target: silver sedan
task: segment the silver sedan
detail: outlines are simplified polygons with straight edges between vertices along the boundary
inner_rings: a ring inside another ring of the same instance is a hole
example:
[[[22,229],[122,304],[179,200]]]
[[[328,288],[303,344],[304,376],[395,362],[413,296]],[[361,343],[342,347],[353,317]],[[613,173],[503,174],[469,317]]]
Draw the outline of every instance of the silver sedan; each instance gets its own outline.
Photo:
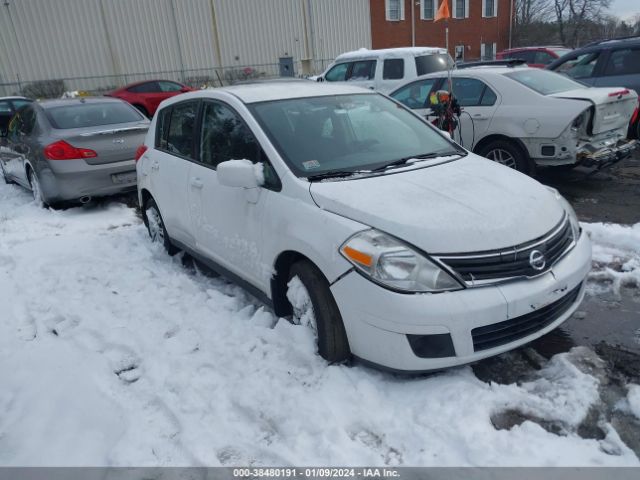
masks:
[[[53,100],[32,103],[19,109],[10,122],[7,134],[0,143],[0,167],[6,183],[17,183],[31,190],[36,201],[44,205],[54,206],[66,201],[78,201],[85,203],[93,197],[105,196],[136,189],[135,155],[137,147],[142,144],[150,123],[133,107],[122,100],[107,98],[83,98],[81,99]]]

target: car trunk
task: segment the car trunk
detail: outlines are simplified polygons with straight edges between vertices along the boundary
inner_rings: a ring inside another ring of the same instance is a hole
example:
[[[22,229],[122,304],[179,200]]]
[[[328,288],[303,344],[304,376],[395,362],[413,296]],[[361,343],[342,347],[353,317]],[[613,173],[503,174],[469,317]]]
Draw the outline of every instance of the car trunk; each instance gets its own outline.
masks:
[[[556,93],[551,95],[560,98],[584,100],[590,101],[594,106],[594,115],[592,121],[592,129],[591,134],[596,135],[605,132],[627,127],[631,117],[637,105],[637,96],[634,92],[624,88],[609,88],[587,89],[586,88]]]
[[[60,138],[77,148],[89,149],[95,151],[97,156],[84,159],[89,165],[96,165],[107,164],[134,159],[136,150],[144,141],[149,125],[146,121],[121,124],[100,126],[75,129],[58,130]]]

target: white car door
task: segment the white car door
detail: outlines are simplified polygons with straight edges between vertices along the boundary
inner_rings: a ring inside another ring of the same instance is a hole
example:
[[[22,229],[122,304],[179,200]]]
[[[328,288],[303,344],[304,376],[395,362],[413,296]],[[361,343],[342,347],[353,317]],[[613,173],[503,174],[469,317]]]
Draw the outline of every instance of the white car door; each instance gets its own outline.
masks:
[[[195,240],[188,217],[183,208],[187,203],[188,180],[190,166],[195,154],[194,136],[199,104],[199,100],[191,100],[174,104],[158,112],[155,148],[143,155],[144,161],[151,164],[142,170],[144,175],[148,175],[154,198],[157,204],[170,237],[191,247],[195,246]]]
[[[247,189],[220,185],[215,167],[220,163],[229,160],[248,159],[255,163],[266,161],[266,157],[250,129],[235,110],[224,102],[204,99],[197,161],[191,164],[188,189],[191,224],[196,237],[196,250],[222,267],[263,290],[267,287],[261,283],[265,277],[261,260],[261,235],[266,205],[272,192],[267,188]]]

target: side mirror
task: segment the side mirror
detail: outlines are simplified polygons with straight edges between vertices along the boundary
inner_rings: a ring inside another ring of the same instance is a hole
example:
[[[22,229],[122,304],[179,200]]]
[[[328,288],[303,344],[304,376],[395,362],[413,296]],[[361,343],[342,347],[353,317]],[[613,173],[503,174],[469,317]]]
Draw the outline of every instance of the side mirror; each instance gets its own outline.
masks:
[[[228,160],[217,165],[217,174],[218,182],[222,185],[230,187],[237,187],[249,189],[258,187],[262,185],[264,181],[262,174],[262,163],[254,164],[249,160],[244,159],[240,160]]]

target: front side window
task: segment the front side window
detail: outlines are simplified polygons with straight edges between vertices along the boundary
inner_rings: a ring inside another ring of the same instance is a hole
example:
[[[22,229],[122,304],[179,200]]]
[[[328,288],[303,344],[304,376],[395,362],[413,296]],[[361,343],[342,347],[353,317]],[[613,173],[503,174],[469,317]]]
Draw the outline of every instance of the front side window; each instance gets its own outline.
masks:
[[[26,105],[28,105],[32,103],[32,101],[31,100],[23,99],[13,99],[11,101],[13,105],[14,110],[17,110]]]
[[[401,88],[391,94],[391,97],[402,103],[409,108],[414,109],[418,109],[427,108],[427,102],[429,94],[433,86],[437,79],[426,79],[411,83]]]
[[[59,129],[86,128],[86,127],[110,125],[142,121],[143,117],[135,108],[124,102],[117,101],[115,102],[98,102],[76,103],[48,108],[45,111],[47,117],[54,128]]]
[[[585,53],[568,59],[556,68],[556,72],[565,74],[576,79],[591,77],[599,57],[599,52],[593,52],[589,53]]]
[[[250,106],[253,114],[291,170],[301,178],[337,170],[344,171],[367,170],[380,167],[402,158],[428,154],[447,154],[456,149],[455,145],[446,139],[421,119],[380,94],[339,95],[281,100],[258,103]]]
[[[578,89],[583,89],[588,87],[571,79],[553,72],[547,70],[533,69],[526,69],[505,74],[506,77],[510,78],[543,95],[548,95]]]
[[[385,0],[386,18],[387,21],[397,21],[404,20],[404,0]]]
[[[631,75],[640,73],[640,48],[627,48],[613,51],[611,53],[604,72],[604,75]]]
[[[421,0],[421,19],[426,20],[433,20],[438,7],[438,3],[437,0]]]
[[[351,63],[342,63],[337,65],[336,65],[329,70],[325,76],[325,80],[330,82],[339,81],[345,81],[346,77],[350,64]]]
[[[358,61],[354,62],[350,73],[347,78],[348,81],[357,81],[370,80],[374,78],[375,74],[376,60],[368,60],[366,61]]]
[[[397,59],[385,59],[383,66],[383,79],[402,79],[404,76],[404,59],[399,58]]]
[[[158,83],[160,91],[165,92],[176,92],[181,91],[182,87],[183,86],[174,82],[166,81],[160,81],[156,83]]]
[[[166,150],[170,153],[185,157],[189,159],[194,159],[194,137],[198,106],[197,100],[177,104],[172,107],[169,122],[167,133],[167,137]]]
[[[535,53],[534,64],[538,64],[545,65],[550,64],[555,58],[548,52],[544,51],[540,50],[542,51],[536,51]]]
[[[215,102],[206,102],[204,106],[201,131],[200,162],[215,168],[219,163],[230,160],[247,159],[255,163],[263,160],[262,150],[251,131],[235,111],[223,104]]]

